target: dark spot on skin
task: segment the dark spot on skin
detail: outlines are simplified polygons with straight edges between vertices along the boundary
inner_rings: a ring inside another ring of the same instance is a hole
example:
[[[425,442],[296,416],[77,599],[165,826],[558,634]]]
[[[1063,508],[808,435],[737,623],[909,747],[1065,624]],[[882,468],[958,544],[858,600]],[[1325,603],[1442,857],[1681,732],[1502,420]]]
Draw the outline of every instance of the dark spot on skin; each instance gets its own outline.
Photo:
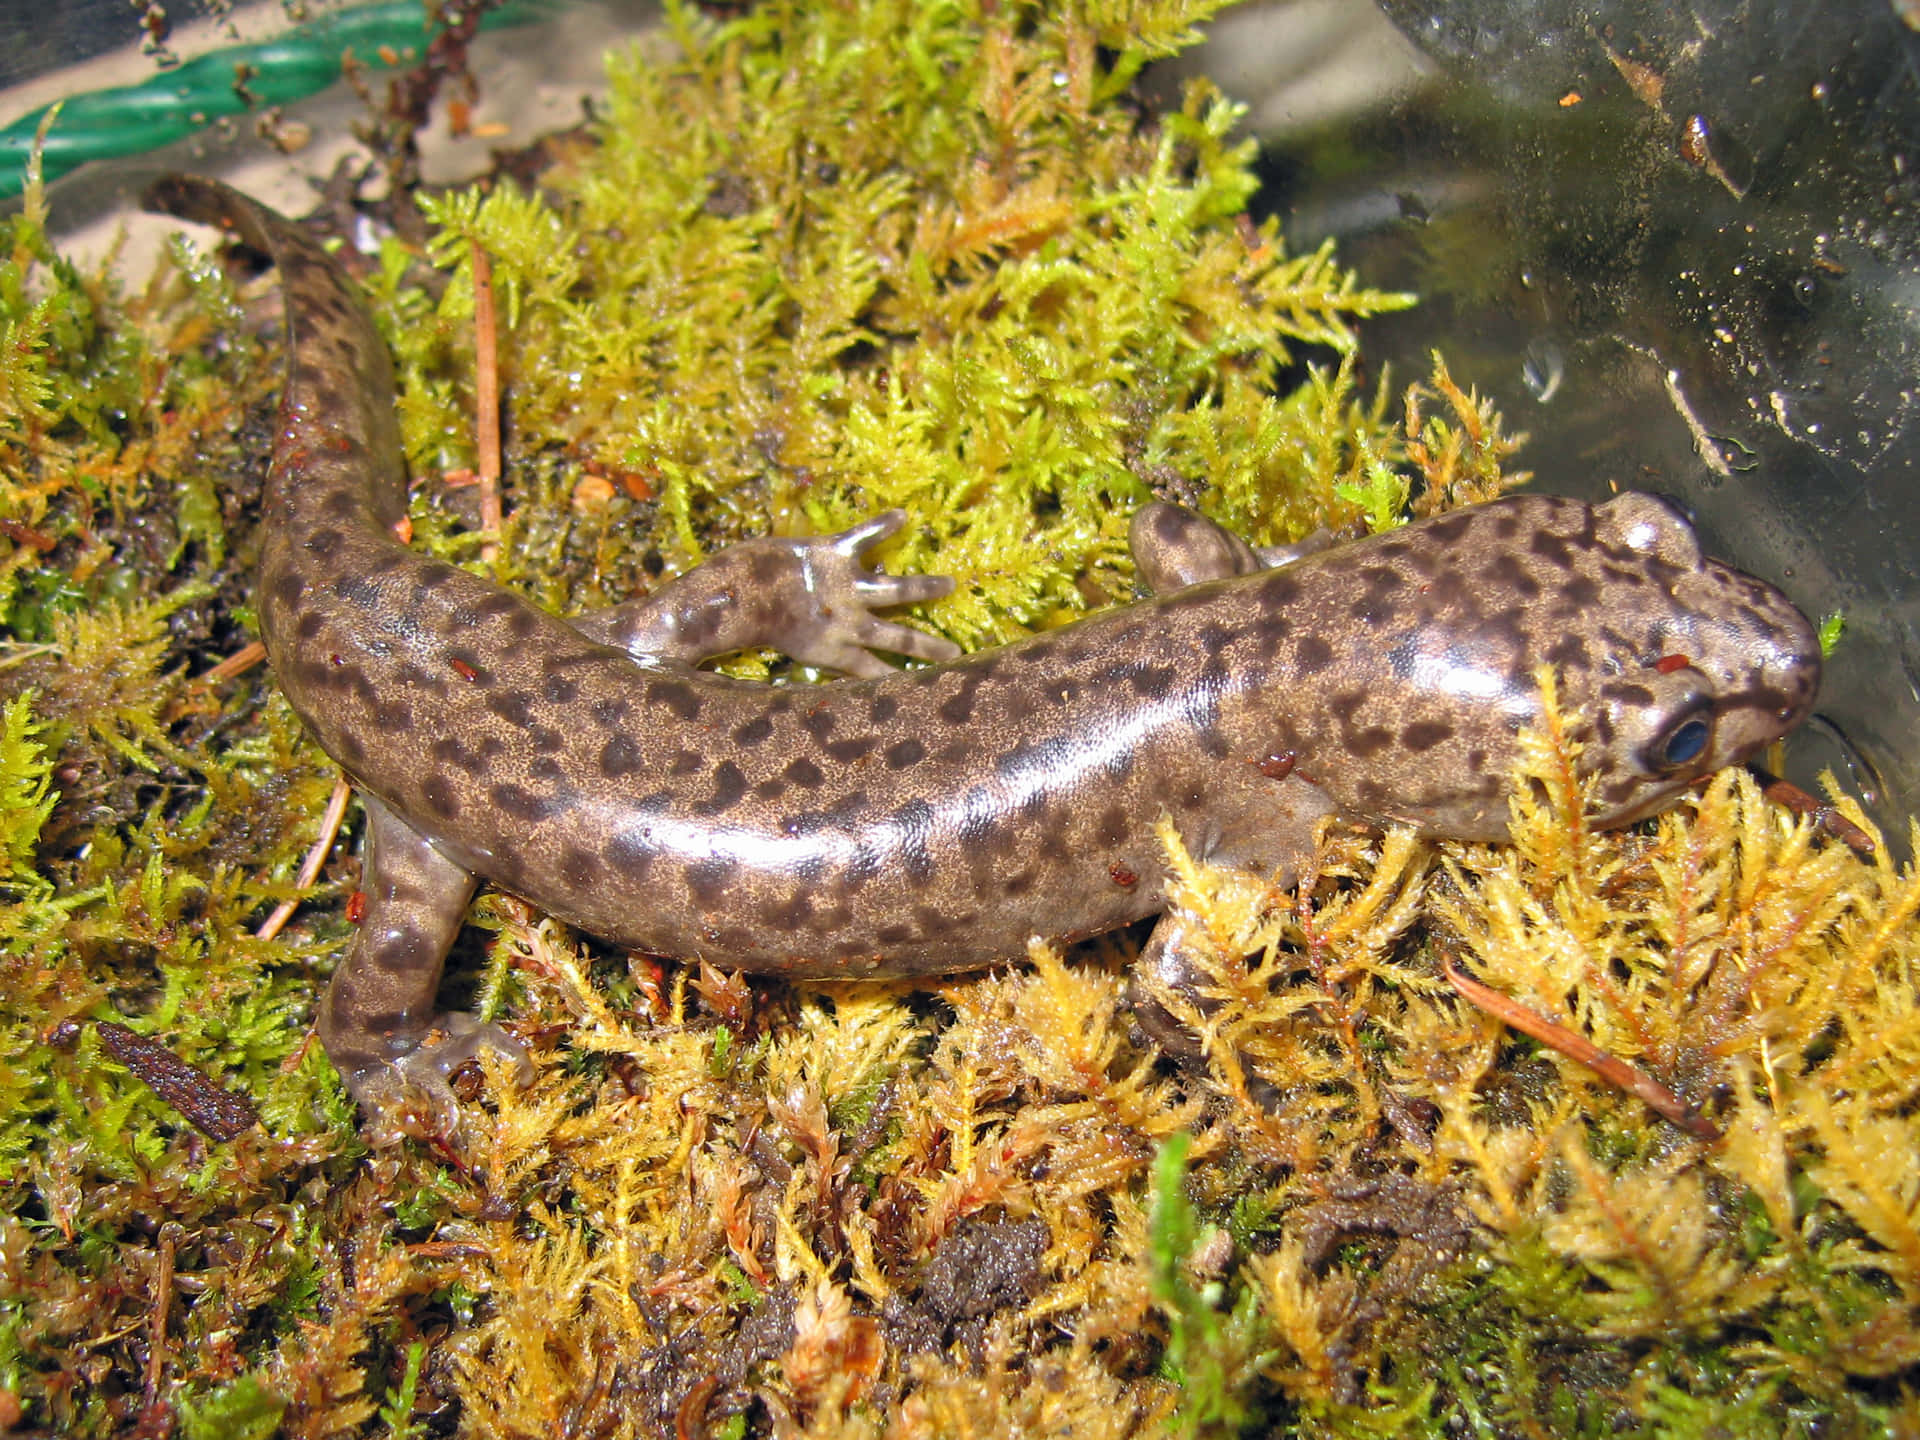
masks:
[[[930,939],[941,939],[952,935],[966,928],[975,918],[972,914],[949,916],[931,906],[921,904],[913,906],[913,916],[922,932]]]
[[[1494,526],[1496,534],[1502,539],[1510,540],[1518,534],[1521,527],[1520,519],[1509,511],[1502,511],[1495,519]]]
[[[884,867],[884,860],[881,852],[877,846],[863,841],[857,845],[853,857],[839,872],[836,883],[836,892],[841,895],[850,895],[879,875]]]
[[[533,695],[523,689],[492,694],[487,697],[486,704],[488,709],[514,726],[524,729],[533,724]]]
[[[960,673],[957,691],[939,705],[937,712],[941,719],[953,725],[965,724],[971,719],[976,693],[982,681],[982,676],[976,671],[966,671]]]
[[[344,538],[339,530],[326,529],[312,535],[304,542],[304,548],[323,561],[329,559],[339,550]]]
[[[828,742],[823,748],[825,753],[836,762],[851,763],[862,759],[874,749],[878,742],[874,736],[863,736]]]
[[[558,675],[548,675],[542,686],[543,698],[554,704],[566,704],[577,698],[578,690],[577,683],[566,677]]]
[[[594,885],[599,876],[599,860],[593,855],[576,847],[570,847],[562,853],[558,868],[562,881],[576,891],[586,891]]]
[[[691,721],[697,718],[702,708],[702,701],[692,686],[681,680],[655,680],[648,683],[646,697],[649,702],[665,705],[682,721]]]
[[[1483,771],[1487,762],[1487,751],[1483,748],[1473,748],[1467,756],[1469,769],[1475,772]]]
[[[693,750],[682,748],[676,752],[669,766],[669,773],[674,776],[683,776],[695,773],[705,768],[705,761],[701,754]]]
[[[1381,781],[1372,777],[1364,777],[1358,783],[1356,789],[1357,796],[1363,807],[1377,811],[1385,808],[1388,795],[1387,786]]]
[[[866,790],[854,790],[826,808],[825,813],[837,823],[850,828],[861,819],[868,807],[868,796]]]
[[[551,756],[543,755],[532,760],[528,767],[528,774],[535,779],[545,781],[557,781],[563,776],[563,768],[559,761]]]
[[[562,748],[564,739],[560,730],[543,726],[534,726],[529,728],[528,737],[533,747],[539,751],[549,753],[555,752]]]
[[[268,587],[270,597],[284,609],[291,610],[302,597],[306,587],[305,579],[296,571],[288,570],[275,577]]]
[[[1397,616],[1398,606],[1373,592],[1357,600],[1349,606],[1349,614],[1356,623],[1370,629],[1384,628],[1392,624]]]
[[[1383,727],[1369,727],[1346,739],[1345,744],[1357,758],[1371,759],[1392,746],[1394,739],[1393,732]]]
[[[898,710],[898,700],[889,695],[882,694],[875,696],[871,704],[869,720],[872,725],[879,726],[888,723]]]
[[[642,833],[626,833],[615,836],[607,842],[604,852],[606,863],[636,884],[646,881],[658,851],[651,841]]]
[[[543,617],[531,609],[523,606],[515,609],[507,618],[508,631],[514,640],[523,642],[529,639],[542,628]]]
[[[1067,737],[1055,735],[1032,740],[1022,740],[996,758],[994,763],[995,771],[1002,779],[1016,783],[1026,777],[1033,776],[1043,780],[1063,767],[1075,747]],[[1042,794],[1034,797],[1045,801]]]
[[[482,620],[501,616],[515,611],[521,604],[514,596],[499,591],[484,597],[472,606],[475,617]]]
[[[489,797],[494,807],[510,817],[530,823],[538,823],[550,818],[564,809],[567,803],[557,795],[540,795],[514,784],[502,784],[491,787]]]
[[[1452,737],[1454,729],[1450,724],[1436,721],[1418,721],[1407,726],[1401,733],[1401,742],[1407,749],[1417,752],[1424,752]]]
[[[367,945],[363,953],[375,968],[390,974],[403,975],[415,973],[432,963],[431,946],[427,938],[411,927],[402,927]]]
[[[895,923],[881,927],[875,933],[875,939],[878,944],[885,946],[894,946],[906,943],[914,938],[915,932],[911,925]]]
[[[1529,599],[1536,597],[1540,591],[1540,584],[1512,551],[1502,551],[1482,572],[1489,586]]]
[[[915,885],[924,886],[935,878],[937,868],[929,847],[934,812],[932,806],[924,799],[914,799],[900,806],[890,816],[900,835],[901,865],[908,880]]]
[[[1124,807],[1115,803],[1103,811],[1095,827],[1096,844],[1109,847],[1123,843],[1131,833],[1130,817]]]
[[[767,714],[761,714],[735,728],[732,734],[733,741],[738,745],[751,747],[761,743],[772,735],[774,728],[773,720]]]
[[[1175,666],[1165,665],[1161,666],[1138,666],[1133,668],[1128,678],[1135,693],[1142,698],[1156,700],[1164,698],[1171,688],[1176,674]]]
[[[788,781],[804,788],[814,788],[819,786],[824,778],[823,773],[816,764],[804,757],[795,759],[786,766],[783,773]]]
[[[694,814],[717,815],[731,809],[746,792],[745,776],[732,760],[722,762],[714,771],[713,776],[715,788],[712,796],[691,806]]]
[[[887,748],[883,757],[888,768],[895,770],[905,769],[919,763],[926,755],[926,746],[918,738],[909,738]]]
[[[342,577],[334,582],[332,588],[335,594],[354,607],[363,611],[371,611],[381,607],[382,599],[380,587],[364,576],[352,575]]]
[[[811,708],[803,715],[800,722],[803,729],[818,743],[824,743],[834,726],[836,717],[824,703]]]
[[[760,783],[753,787],[753,793],[756,798],[765,801],[775,800],[784,795],[788,787],[785,781],[772,779]]]
[[[1528,551],[1559,570],[1569,570],[1573,569],[1573,552],[1563,539],[1549,531],[1542,529],[1535,532],[1528,546]]]
[[[765,924],[781,930],[791,930],[803,926],[814,914],[813,901],[803,892],[798,892],[781,904],[769,904],[762,909],[761,918]]]
[[[1216,655],[1235,639],[1239,633],[1236,629],[1217,623],[1209,623],[1200,630],[1199,639],[1202,648],[1209,655]]]
[[[621,724],[629,713],[630,707],[625,700],[614,698],[607,698],[594,701],[589,710],[596,722],[604,727],[611,728]]]
[[[1641,684],[1616,682],[1603,687],[1603,693],[1610,699],[1631,708],[1650,707],[1654,699],[1653,692]]]
[[[1428,524],[1425,528],[1425,535],[1444,544],[1450,545],[1461,539],[1472,526],[1472,516],[1466,513],[1456,512]]]
[[[420,791],[423,804],[433,814],[443,820],[453,820],[460,812],[459,801],[453,785],[445,776],[433,775],[424,780]]]
[[[1591,667],[1590,655],[1583,638],[1574,633],[1561,637],[1546,653],[1545,660],[1563,673],[1585,671]]]
[[[405,734],[413,730],[414,722],[411,707],[404,700],[392,699],[377,703],[373,708],[371,718],[376,729],[389,734]]]
[[[303,614],[299,619],[295,627],[296,637],[303,641],[310,641],[316,637],[325,626],[325,617],[316,611]]]
[[[487,768],[487,759],[482,755],[469,749],[456,738],[447,737],[436,740],[430,748],[430,756],[437,766],[452,766],[476,777],[484,774]]]
[[[1314,635],[1302,636],[1295,648],[1295,664],[1300,676],[1310,676],[1327,668],[1333,661],[1333,651],[1325,641]]]
[[[1366,692],[1357,690],[1348,690],[1327,698],[1325,707],[1328,713],[1347,725],[1351,724],[1366,699]]]
[[[1037,871],[1030,868],[1007,878],[1002,887],[1006,895],[1015,897],[1023,895],[1032,890],[1037,878]]]
[[[685,873],[687,886],[697,905],[704,910],[717,910],[725,899],[729,883],[739,867],[739,862],[731,857],[713,856],[688,864]]]
[[[1587,576],[1576,576],[1563,583],[1559,593],[1562,604],[1570,611],[1584,611],[1599,603],[1600,591],[1596,582]]]
[[[640,746],[625,735],[615,735],[608,740],[600,753],[599,766],[602,774],[609,779],[616,779],[639,772],[644,768],[644,757]]]
[[[1283,570],[1271,575],[1260,583],[1256,589],[1253,598],[1260,607],[1271,612],[1290,608],[1300,597],[1300,583],[1294,575]]]

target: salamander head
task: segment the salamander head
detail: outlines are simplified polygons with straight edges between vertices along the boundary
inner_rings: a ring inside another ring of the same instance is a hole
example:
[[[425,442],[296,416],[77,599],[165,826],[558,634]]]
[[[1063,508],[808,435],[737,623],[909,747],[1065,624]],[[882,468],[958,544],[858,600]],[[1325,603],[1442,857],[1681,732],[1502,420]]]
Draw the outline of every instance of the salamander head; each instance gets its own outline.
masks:
[[[1598,824],[1619,826],[1657,812],[1704,774],[1748,759],[1803,721],[1812,706],[1820,675],[1819,643],[1809,621],[1776,588],[1702,555],[1692,529],[1667,503],[1631,492],[1598,507],[1551,497],[1518,497],[1447,515],[1357,544],[1301,569],[1358,572],[1382,601],[1371,613],[1355,606],[1366,632],[1342,650],[1328,677],[1330,721],[1303,746],[1302,764],[1341,807],[1379,820],[1409,822],[1432,834],[1467,839],[1505,839],[1518,732],[1540,721],[1538,670],[1550,666],[1585,771],[1597,778]],[[1374,579],[1390,569],[1399,578],[1390,589]]]
[[[1612,652],[1618,673],[1588,673],[1577,686],[1569,676],[1567,698],[1584,716],[1585,763],[1599,778],[1600,823],[1622,825],[1659,810],[1692,781],[1721,767],[1743,763],[1799,725],[1810,712],[1819,686],[1821,659],[1817,635],[1809,620],[1775,587],[1701,555],[1691,528],[1668,505],[1650,496],[1628,493],[1596,509],[1604,541],[1645,557],[1650,564],[1640,604],[1623,595],[1618,612],[1601,616],[1627,645]]]

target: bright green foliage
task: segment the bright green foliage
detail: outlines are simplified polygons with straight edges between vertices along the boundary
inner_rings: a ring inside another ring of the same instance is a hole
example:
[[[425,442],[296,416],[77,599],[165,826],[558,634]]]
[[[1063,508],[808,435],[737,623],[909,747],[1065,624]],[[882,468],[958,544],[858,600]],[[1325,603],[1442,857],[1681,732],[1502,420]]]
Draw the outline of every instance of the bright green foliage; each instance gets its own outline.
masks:
[[[1164,1144],[1154,1165],[1150,1241],[1154,1300],[1166,1314],[1169,1335],[1162,1367],[1181,1395],[1174,1413],[1174,1433],[1186,1436],[1233,1435],[1242,1432],[1256,1417],[1250,1399],[1259,1367],[1273,1358],[1258,1351],[1261,1338],[1258,1291],[1242,1286],[1228,1314],[1218,1308],[1228,1289],[1215,1278],[1197,1283],[1191,1271],[1199,1245],[1223,1238],[1222,1231],[1200,1228],[1184,1189],[1190,1137],[1180,1133]]]
[[[15,696],[0,709],[0,885],[16,892],[42,892],[48,883],[35,869],[35,852],[40,832],[58,797],[51,784],[52,758],[45,753],[37,738],[44,727],[36,723],[31,710],[33,697],[30,692]]]
[[[180,1430],[187,1440],[269,1440],[278,1433],[285,1405],[257,1376],[247,1375],[216,1391],[197,1403],[189,1402],[182,1405],[179,1412]]]
[[[1204,497],[1267,540],[1347,517],[1334,485],[1392,447],[1376,419],[1346,408],[1344,379],[1332,411],[1272,393],[1302,345],[1343,356],[1354,346],[1349,320],[1404,305],[1409,297],[1364,290],[1323,251],[1289,257],[1274,227],[1244,221],[1253,147],[1230,133],[1238,110],[1202,84],[1151,129],[1111,102],[1144,57],[1165,52],[1213,6],[1003,7],[894,1],[854,7],[772,4],[718,27],[689,6],[668,7],[678,61],[618,60],[600,148],[548,180],[549,200],[504,185],[427,200],[434,262],[454,271],[433,325],[392,330],[410,379],[404,412],[411,453],[427,467],[470,463],[471,397],[465,381],[474,245],[488,252],[500,314],[500,363],[528,449],[563,446],[588,468],[660,498],[654,541],[676,567],[696,561],[715,536],[831,529],[894,505],[914,518],[891,563],[955,575],[957,593],[927,609],[932,623],[972,647],[1084,609],[1088,585],[1123,594],[1125,516],[1152,492]]]

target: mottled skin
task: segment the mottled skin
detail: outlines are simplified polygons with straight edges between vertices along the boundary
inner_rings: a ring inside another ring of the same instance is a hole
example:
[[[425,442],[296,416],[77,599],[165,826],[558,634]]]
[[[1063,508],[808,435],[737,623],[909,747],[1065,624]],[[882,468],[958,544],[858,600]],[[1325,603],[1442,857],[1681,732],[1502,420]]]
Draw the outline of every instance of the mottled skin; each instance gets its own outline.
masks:
[[[1163,863],[1152,824],[1166,814],[1197,855],[1284,879],[1308,853],[1315,823],[1330,812],[1462,838],[1503,839],[1516,732],[1538,714],[1537,666],[1552,664],[1599,781],[1605,825],[1650,814],[1703,773],[1744,759],[1804,718],[1818,685],[1818,648],[1807,620],[1774,588],[1702,557],[1687,524],[1659,500],[1630,493],[1599,507],[1548,497],[1511,498],[1272,567],[1241,540],[1181,509],[1153,504],[1135,516],[1132,547],[1157,597],[994,651],[952,660],[945,642],[873,618],[866,609],[944,594],[946,581],[866,572],[857,555],[899,524],[897,515],[814,542],[756,541],[727,551],[651,597],[569,622],[479,578],[407,549],[392,532],[406,505],[388,356],[330,259],[282,218],[213,183],[175,177],[149,197],[154,208],[226,226],[279,264],[289,323],[289,374],[268,485],[258,592],[262,633],[284,693],[359,788],[369,814],[365,923],[321,1010],[321,1039],[377,1128],[399,1126],[424,1099],[434,1125],[452,1124],[443,1074],[482,1045],[517,1053],[509,1036],[434,1009],[442,961],[478,879],[490,879],[587,931],[628,947],[790,977],[942,975],[1021,955],[1030,936],[1083,937],[1163,910]],[[700,660],[759,643],[862,677],[809,688],[739,682],[696,670]],[[1147,962],[1179,978],[1178,934],[1164,923]],[[880,662],[871,647],[943,662],[904,672]]]

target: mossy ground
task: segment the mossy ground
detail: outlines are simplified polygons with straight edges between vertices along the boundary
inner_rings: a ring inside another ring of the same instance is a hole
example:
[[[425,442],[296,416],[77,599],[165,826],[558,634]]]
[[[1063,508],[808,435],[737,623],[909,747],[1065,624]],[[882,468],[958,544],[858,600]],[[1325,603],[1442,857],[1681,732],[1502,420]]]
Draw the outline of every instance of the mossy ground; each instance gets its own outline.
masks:
[[[262,674],[197,679],[248,641],[247,578],[276,372],[271,283],[241,285],[192,247],[136,295],[59,262],[32,197],[0,270],[0,687],[0,1423],[80,1435],[1167,1434],[1856,1434],[1920,1432],[1920,1040],[1914,874],[1815,839],[1734,775],[1632,835],[1589,834],[1568,746],[1547,726],[1511,847],[1440,847],[1335,829],[1297,890],[1233,883],[1170,849],[1185,903],[1219,948],[1203,1063],[1178,1069],[1130,1037],[1122,996],[1133,935],[930,987],[793,987],[609,952],[495,894],[479,902],[463,973],[534,1048],[541,1075],[524,1091],[484,1076],[462,1152],[368,1151],[308,1026],[316,986],[345,943],[358,861],[342,843],[315,887],[293,884],[336,777]],[[959,578],[919,619],[970,646],[1017,636],[1129,594],[1125,517],[1152,493],[1193,500],[1264,542],[1486,498],[1511,480],[1497,418],[1438,371],[1399,411],[1356,385],[1350,320],[1395,303],[1243,217],[1252,183],[1227,104],[1198,87],[1175,114],[1143,116],[1127,98],[1137,65],[1182,43],[1209,4],[767,4],[727,24],[670,11],[676,50],[616,57],[609,111],[539,179],[420,198],[433,238],[420,254],[391,241],[365,281],[400,358],[418,544],[484,569],[470,491],[446,479],[473,464],[473,245],[491,256],[508,427],[501,579],[563,610],[642,592],[738,535],[822,531],[896,504],[914,518],[886,560]],[[1703,1140],[1465,1004],[1442,975],[1443,959],[1591,1037],[1719,1120],[1724,1138]],[[258,1106],[260,1124],[215,1144],[104,1050],[116,1019]],[[255,938],[264,914],[290,897],[302,908],[279,939]],[[746,656],[734,668],[801,682],[778,657]]]

